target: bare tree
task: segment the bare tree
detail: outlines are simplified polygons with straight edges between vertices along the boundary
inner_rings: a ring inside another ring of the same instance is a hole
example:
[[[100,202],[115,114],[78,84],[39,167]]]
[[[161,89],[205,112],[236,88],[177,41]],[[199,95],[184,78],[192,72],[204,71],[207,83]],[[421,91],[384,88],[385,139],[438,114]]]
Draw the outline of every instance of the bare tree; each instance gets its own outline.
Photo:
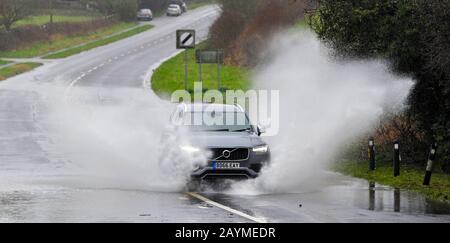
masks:
[[[24,0],[0,0],[0,24],[4,27],[6,31],[10,31],[13,24],[27,16],[29,12],[27,8],[26,1]]]

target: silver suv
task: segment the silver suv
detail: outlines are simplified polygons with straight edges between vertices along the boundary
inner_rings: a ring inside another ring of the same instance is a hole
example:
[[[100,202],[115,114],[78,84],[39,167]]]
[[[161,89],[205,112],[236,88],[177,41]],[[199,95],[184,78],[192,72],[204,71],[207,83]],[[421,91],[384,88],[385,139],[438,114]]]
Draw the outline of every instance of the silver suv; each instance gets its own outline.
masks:
[[[261,127],[252,125],[246,113],[240,106],[234,105],[212,104],[197,103],[193,104],[179,104],[171,118],[171,124],[170,132],[177,138],[173,140],[178,142],[177,148],[179,153],[204,153],[207,161],[200,166],[196,166],[192,172],[192,179],[199,179],[203,180],[220,178],[233,179],[245,179],[256,178],[261,171],[262,167],[270,163],[270,153],[269,146],[261,139],[261,135],[265,130]]]

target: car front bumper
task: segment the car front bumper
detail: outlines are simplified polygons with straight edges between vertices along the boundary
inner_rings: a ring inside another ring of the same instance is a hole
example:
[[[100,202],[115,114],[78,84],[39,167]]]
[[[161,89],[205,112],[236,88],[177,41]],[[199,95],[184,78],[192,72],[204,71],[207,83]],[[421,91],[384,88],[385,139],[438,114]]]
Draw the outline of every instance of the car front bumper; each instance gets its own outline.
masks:
[[[152,20],[152,16],[137,16],[137,19],[140,20]]]
[[[204,180],[213,179],[253,179],[258,177],[260,175],[256,171],[249,168],[229,169],[215,169],[212,167],[204,167],[196,171],[191,174],[191,177],[195,179],[200,179]]]

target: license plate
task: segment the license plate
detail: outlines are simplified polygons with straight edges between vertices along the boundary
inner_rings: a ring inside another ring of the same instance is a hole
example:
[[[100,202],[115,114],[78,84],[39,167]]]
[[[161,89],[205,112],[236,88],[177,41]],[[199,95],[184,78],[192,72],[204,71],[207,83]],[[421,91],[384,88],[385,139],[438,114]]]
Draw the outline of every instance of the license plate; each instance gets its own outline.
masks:
[[[234,169],[241,168],[241,167],[240,163],[232,162],[213,162],[213,169]]]

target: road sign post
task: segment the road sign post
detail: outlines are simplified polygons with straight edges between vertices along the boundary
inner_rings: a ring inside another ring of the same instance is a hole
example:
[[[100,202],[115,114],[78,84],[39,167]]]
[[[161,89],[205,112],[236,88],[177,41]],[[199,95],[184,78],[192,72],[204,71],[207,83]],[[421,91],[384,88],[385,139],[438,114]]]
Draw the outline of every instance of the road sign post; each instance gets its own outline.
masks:
[[[201,57],[198,61],[199,67],[199,78],[200,80],[198,81],[203,82],[202,75],[202,62],[203,64]]]
[[[200,81],[202,81],[202,64],[217,64],[218,66],[218,90],[222,90],[221,83],[221,66],[224,62],[224,54],[223,50],[197,50],[196,53],[196,62],[199,64],[200,68]]]
[[[184,90],[187,90],[188,78],[188,56],[187,51],[184,51],[184,67],[185,73],[184,86]]]
[[[177,49],[185,49],[184,56],[184,64],[185,74],[184,85],[184,89],[187,90],[188,82],[188,58],[187,49],[193,49],[195,48],[196,40],[195,30],[177,30],[176,35],[176,45]]]
[[[222,88],[221,85],[221,65],[219,61],[218,64],[218,89],[220,92]]]

